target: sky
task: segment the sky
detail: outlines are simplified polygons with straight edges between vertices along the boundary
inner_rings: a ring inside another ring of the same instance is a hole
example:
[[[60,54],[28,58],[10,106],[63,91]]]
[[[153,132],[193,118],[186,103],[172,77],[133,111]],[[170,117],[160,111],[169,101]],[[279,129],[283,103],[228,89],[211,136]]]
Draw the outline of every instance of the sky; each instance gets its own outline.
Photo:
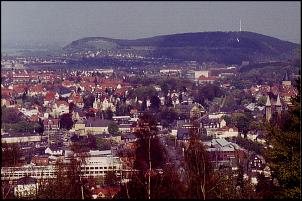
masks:
[[[167,1],[124,2],[110,1],[106,2],[84,1],[53,2],[49,1],[38,2],[34,1],[16,1],[12,2],[6,1],[1,1],[1,42],[5,43],[26,41],[41,42],[54,42],[69,43],[80,38],[93,36],[126,39],[134,39],[168,34],[192,32],[219,31],[239,31],[239,21],[242,20],[242,30],[254,32],[274,37],[291,42],[300,43],[301,27],[301,13],[300,15],[301,4],[299,1],[261,2],[257,1],[253,2],[209,1],[204,2],[200,1],[179,1],[175,2]]]

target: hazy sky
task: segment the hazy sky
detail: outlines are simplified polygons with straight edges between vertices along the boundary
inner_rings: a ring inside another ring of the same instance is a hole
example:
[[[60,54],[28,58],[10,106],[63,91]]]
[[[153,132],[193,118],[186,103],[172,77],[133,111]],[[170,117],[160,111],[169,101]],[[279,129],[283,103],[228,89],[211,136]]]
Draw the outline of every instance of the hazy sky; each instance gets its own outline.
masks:
[[[166,34],[192,32],[215,31],[239,31],[239,19],[242,19],[242,30],[255,32],[279,38],[280,39],[300,43],[300,30],[301,18],[300,11],[301,3],[297,1],[295,2],[222,2],[189,2],[185,1],[181,2],[130,2],[83,2],[9,2],[1,1],[1,37],[3,42],[20,41],[28,40],[33,41],[63,41],[67,43],[83,37],[94,36],[98,36],[125,39],[133,39]]]

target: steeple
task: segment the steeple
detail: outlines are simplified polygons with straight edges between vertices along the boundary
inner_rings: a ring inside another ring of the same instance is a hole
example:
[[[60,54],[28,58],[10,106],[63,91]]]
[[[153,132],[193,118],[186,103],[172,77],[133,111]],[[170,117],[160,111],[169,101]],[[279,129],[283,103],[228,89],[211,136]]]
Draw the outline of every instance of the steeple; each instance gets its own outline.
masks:
[[[279,94],[278,93],[277,101],[275,105],[276,111],[279,117],[281,115],[282,107]]]
[[[289,81],[288,75],[287,70],[283,78],[283,81]]]
[[[278,93],[277,101],[275,105],[277,106],[281,106],[281,103],[279,94]]]
[[[268,95],[267,97],[267,100],[265,105],[266,107],[270,107],[271,105],[270,99]]]
[[[283,78],[282,83],[283,86],[291,86],[291,82],[288,75],[287,70]]]
[[[266,120],[269,121],[270,121],[270,120],[272,116],[272,112],[271,114],[272,111],[271,104],[269,96],[267,96],[267,101],[265,107],[265,112]]]

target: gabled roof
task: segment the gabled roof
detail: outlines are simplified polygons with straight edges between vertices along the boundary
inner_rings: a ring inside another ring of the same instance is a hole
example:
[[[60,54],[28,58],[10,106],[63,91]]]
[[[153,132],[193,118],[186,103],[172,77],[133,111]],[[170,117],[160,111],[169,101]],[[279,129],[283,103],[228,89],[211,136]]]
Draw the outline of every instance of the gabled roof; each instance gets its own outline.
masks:
[[[23,177],[18,180],[17,181],[17,185],[21,185],[36,184],[37,182],[38,181],[34,178],[30,177],[26,176],[28,177]]]
[[[90,119],[86,120],[85,126],[88,127],[107,127],[111,122],[112,124],[112,121],[103,119],[98,119],[88,118]]]

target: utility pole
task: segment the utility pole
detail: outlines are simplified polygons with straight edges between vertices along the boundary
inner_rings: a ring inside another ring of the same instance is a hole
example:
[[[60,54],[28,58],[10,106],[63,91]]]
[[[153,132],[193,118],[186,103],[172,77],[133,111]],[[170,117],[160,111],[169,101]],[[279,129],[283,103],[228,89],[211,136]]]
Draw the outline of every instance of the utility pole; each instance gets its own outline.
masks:
[[[78,167],[79,169],[79,176],[81,187],[81,192],[82,200],[84,200],[83,184],[81,177],[82,177],[81,172],[81,167],[82,161],[80,158],[80,163]]]
[[[150,186],[151,180],[151,155],[150,150],[151,138],[151,134],[149,137],[149,171],[148,186],[148,197],[149,201],[151,198],[150,194],[151,196],[151,191],[150,187],[152,186]]]

